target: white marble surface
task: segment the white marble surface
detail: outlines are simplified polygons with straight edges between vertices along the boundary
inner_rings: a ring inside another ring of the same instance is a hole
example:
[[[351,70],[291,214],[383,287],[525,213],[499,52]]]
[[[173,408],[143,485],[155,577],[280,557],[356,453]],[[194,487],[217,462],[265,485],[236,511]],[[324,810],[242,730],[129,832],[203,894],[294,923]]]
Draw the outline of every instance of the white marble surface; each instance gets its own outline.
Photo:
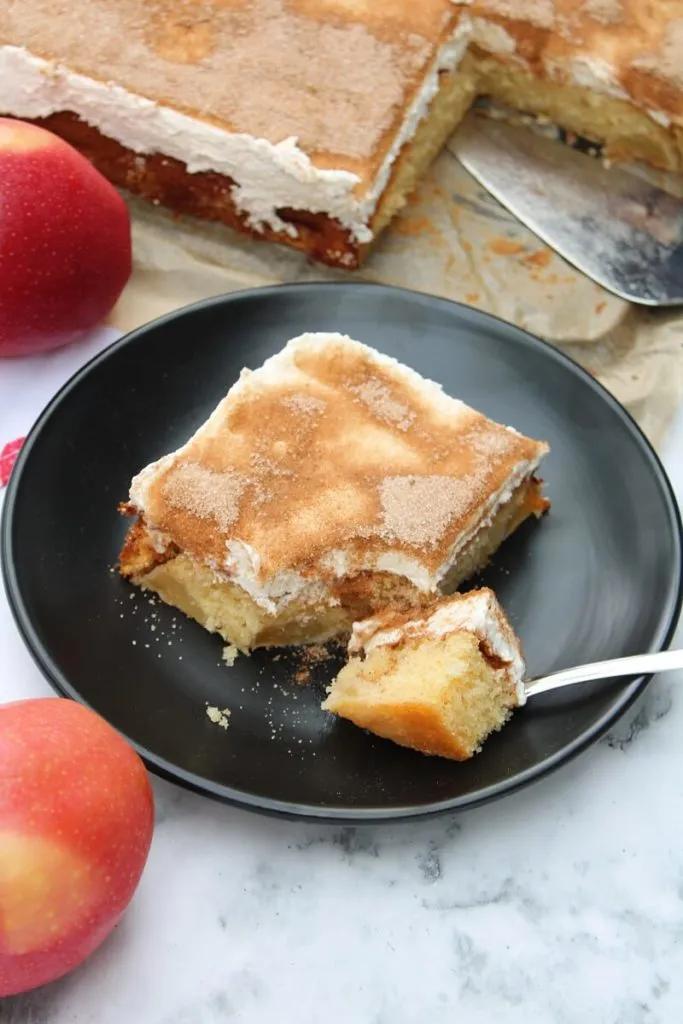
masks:
[[[0,1003],[1,1024],[215,1024],[240,1020],[251,1024],[327,1022],[331,1024],[452,1024],[673,1024],[683,1017],[683,677],[673,675],[653,681],[637,718],[548,779],[502,801],[461,815],[396,826],[349,828],[269,819],[218,804],[156,780],[157,824],[150,858],[135,899],[118,929],[81,969],[49,987]],[[0,597],[1,699],[50,693],[25,650]],[[667,445],[667,464],[683,497],[683,414]],[[0,440],[10,439],[2,410]]]

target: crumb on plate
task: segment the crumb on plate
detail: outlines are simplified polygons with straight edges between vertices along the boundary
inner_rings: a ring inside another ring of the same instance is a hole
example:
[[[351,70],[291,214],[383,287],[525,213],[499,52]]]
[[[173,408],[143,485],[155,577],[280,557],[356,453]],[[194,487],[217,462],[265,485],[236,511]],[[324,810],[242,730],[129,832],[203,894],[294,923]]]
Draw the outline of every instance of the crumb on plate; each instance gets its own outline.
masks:
[[[229,718],[231,715],[231,711],[228,707],[221,709],[216,706],[208,705],[206,707],[206,713],[211,722],[227,730],[229,723]]]

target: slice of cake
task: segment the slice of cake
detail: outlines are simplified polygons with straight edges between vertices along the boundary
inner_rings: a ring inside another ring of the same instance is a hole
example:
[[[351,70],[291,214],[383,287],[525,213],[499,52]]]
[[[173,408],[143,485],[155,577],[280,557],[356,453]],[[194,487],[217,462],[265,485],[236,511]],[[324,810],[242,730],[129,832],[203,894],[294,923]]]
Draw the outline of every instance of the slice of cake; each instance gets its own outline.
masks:
[[[488,588],[446,598],[415,614],[385,613],[355,624],[349,646],[350,659],[330,687],[322,707],[382,737],[425,753],[463,761],[478,751],[489,734],[503,727],[515,707],[525,703],[524,666],[518,641],[494,595]]]
[[[347,0],[153,0],[14,0],[0,4],[0,113],[36,120],[82,150],[113,183],[181,212],[216,220],[261,238],[287,243],[328,264],[356,267],[368,245],[401,205],[473,99],[475,78],[462,62],[469,38],[469,21],[452,0],[376,0],[358,3]]]
[[[183,447],[153,463],[134,478],[124,512],[136,516],[119,559],[122,574],[160,596],[240,648],[321,641],[350,630],[352,622],[382,608],[412,608],[473,574],[527,517],[541,514],[548,506],[534,473],[548,446],[491,421],[397,361],[341,334],[306,334],[293,340],[255,372],[245,370],[207,421]]]

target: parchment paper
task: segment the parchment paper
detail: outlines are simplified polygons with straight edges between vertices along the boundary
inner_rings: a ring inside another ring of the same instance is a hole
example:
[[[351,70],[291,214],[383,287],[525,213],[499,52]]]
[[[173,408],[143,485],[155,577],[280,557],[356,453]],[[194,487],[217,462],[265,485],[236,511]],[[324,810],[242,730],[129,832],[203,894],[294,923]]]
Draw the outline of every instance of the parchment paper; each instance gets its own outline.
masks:
[[[578,360],[626,405],[655,444],[660,442],[683,394],[683,310],[649,311],[616,298],[571,268],[514,219],[475,182],[446,147],[408,205],[381,238],[371,256],[360,272],[334,271],[308,262],[302,255],[281,247],[245,238],[221,226],[173,215],[135,200],[131,201],[135,263],[133,276],[110,321],[124,331],[197,299],[248,287],[292,281],[360,279],[408,287],[464,302],[495,314],[549,340]]]

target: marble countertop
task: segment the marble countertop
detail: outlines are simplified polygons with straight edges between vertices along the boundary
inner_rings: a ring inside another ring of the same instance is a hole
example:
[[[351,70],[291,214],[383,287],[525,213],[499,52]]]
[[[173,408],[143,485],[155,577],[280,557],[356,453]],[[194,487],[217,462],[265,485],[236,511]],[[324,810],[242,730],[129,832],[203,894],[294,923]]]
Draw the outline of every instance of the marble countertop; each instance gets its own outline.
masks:
[[[458,815],[393,826],[340,827],[267,818],[216,803],[156,779],[157,823],[150,858],[135,898],[117,930],[82,968],[53,985],[0,1003],[1,1024],[205,1024],[327,1021],[333,1024],[405,1024],[462,1021],[468,1024],[668,1024],[683,1017],[683,677],[674,674],[653,681],[637,713],[601,742],[550,777],[499,802]],[[2,681],[2,700],[51,693],[24,648],[0,596],[0,640],[4,665],[12,668]],[[683,496],[683,414],[670,437],[664,456],[681,500]]]

